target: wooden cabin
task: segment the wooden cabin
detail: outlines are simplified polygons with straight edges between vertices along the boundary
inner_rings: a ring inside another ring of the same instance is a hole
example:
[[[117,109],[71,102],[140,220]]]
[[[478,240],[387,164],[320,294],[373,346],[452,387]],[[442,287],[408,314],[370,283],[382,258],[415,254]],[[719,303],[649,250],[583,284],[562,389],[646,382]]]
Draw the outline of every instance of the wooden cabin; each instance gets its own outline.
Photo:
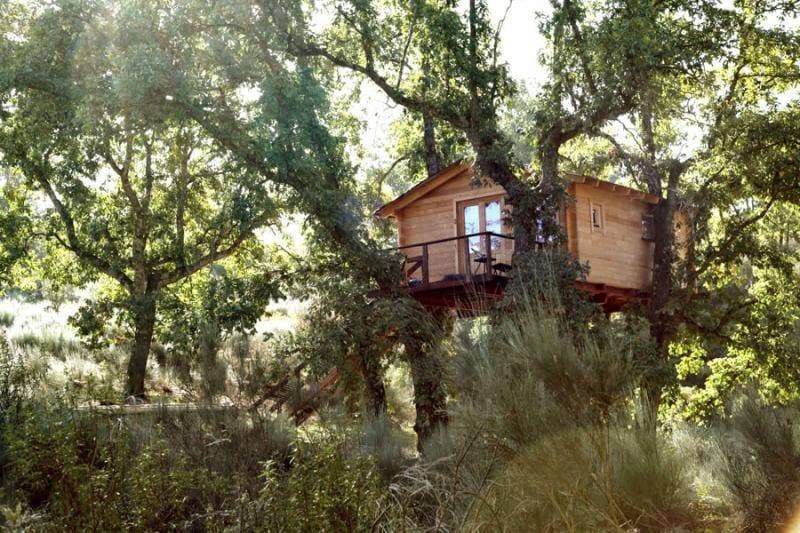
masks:
[[[464,314],[479,312],[479,306],[502,297],[505,285],[512,274],[511,263],[514,244],[507,222],[504,188],[486,179],[477,187],[473,179],[473,166],[459,162],[426,179],[378,210],[377,216],[396,220],[399,249],[406,256],[405,287],[409,294],[428,307],[446,307]],[[617,184],[585,176],[569,176],[570,181],[567,192],[571,199],[559,212],[559,221],[565,229],[567,250],[582,263],[588,262],[590,269],[587,280],[577,283],[609,312],[616,311],[634,298],[647,298],[651,284],[653,253],[652,233],[653,227],[652,207],[660,201],[657,197]]]

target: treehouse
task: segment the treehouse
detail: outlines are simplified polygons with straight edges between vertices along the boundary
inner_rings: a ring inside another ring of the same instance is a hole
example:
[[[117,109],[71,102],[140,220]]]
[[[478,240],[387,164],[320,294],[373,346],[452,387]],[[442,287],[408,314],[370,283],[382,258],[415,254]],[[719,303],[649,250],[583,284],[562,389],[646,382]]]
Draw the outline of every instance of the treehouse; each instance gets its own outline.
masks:
[[[471,165],[459,163],[448,167],[418,184],[377,211],[376,216],[394,219],[397,227],[398,249],[405,257],[403,289],[426,307],[452,309],[463,315],[479,313],[488,304],[501,298],[508,281],[514,275],[511,263],[514,246],[507,220],[504,189],[486,179],[476,186]],[[585,176],[571,176],[567,192],[570,198],[558,212],[558,220],[566,236],[566,248],[580,262],[589,264],[590,269],[587,280],[575,282],[608,313],[616,311],[634,299],[647,299],[651,283],[653,255],[653,226],[652,207],[660,201],[657,197],[617,184]]]

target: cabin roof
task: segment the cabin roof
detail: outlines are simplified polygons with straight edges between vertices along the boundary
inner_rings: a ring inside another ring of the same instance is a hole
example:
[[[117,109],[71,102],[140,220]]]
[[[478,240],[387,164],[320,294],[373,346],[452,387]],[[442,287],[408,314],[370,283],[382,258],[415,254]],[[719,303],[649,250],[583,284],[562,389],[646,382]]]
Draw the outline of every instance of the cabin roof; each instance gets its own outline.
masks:
[[[454,178],[471,169],[472,165],[462,161],[458,161],[448,166],[442,170],[416,184],[393,200],[385,204],[376,210],[375,214],[383,218],[391,217],[399,210]]]
[[[416,184],[404,193],[376,210],[375,215],[384,218],[393,217],[396,212],[467,171],[471,171],[474,166],[470,163],[459,161],[448,166],[439,172]],[[656,204],[660,201],[657,196],[628,187],[589,176],[568,174],[564,176],[573,183],[583,183],[651,204]]]

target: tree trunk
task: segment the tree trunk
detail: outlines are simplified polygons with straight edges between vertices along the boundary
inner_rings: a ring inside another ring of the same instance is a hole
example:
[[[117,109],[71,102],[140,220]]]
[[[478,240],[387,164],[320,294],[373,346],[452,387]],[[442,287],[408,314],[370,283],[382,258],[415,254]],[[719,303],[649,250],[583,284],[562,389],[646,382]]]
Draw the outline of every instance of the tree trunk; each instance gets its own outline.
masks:
[[[447,425],[449,421],[446,393],[443,381],[444,369],[437,348],[428,346],[418,342],[410,341],[405,344],[406,354],[411,370],[414,389],[414,398],[416,414],[414,429],[417,435],[417,450],[423,454],[424,445],[438,429]]]
[[[368,416],[378,418],[385,416],[387,407],[386,402],[386,392],[382,374],[380,367],[373,353],[368,349],[361,349],[361,361],[362,373],[364,381],[364,398]]]
[[[144,295],[133,298],[132,305],[135,333],[127,374],[126,397],[145,398],[144,380],[154,329],[156,317],[156,293],[147,291]]]
[[[550,134],[545,139],[539,149],[539,157],[541,168],[541,186],[549,190],[555,187],[558,179],[558,160],[560,144],[558,136],[554,134]]]
[[[673,230],[674,202],[668,197],[661,200],[654,210],[654,228],[655,232],[652,283],[650,306],[649,310],[651,335],[656,342],[658,359],[654,363],[660,367],[664,365],[668,359],[668,346],[674,331],[672,318],[667,311],[673,288],[674,236]],[[663,368],[656,368],[652,375],[645,379],[644,390],[653,408],[657,409],[661,399],[662,391],[667,382]]]
[[[425,155],[427,172],[429,177],[438,173],[442,168],[442,163],[436,146],[435,129],[435,125],[434,120],[429,113],[423,113],[423,135],[425,151]]]
[[[522,255],[530,250],[535,226],[532,222],[534,218],[531,199],[532,191],[529,185],[521,180],[514,174],[510,159],[508,147],[503,145],[500,134],[492,124],[482,124],[480,128],[468,133],[469,140],[476,155],[476,172],[480,172],[505,189],[508,202],[513,208],[511,215],[514,235],[514,256]]]
[[[440,343],[453,326],[447,315],[438,313],[430,315],[430,320],[436,323],[435,331],[422,334],[417,331],[411,331],[401,340],[405,348],[406,358],[410,366],[414,391],[414,399],[416,414],[414,429],[417,435],[417,450],[423,454],[425,444],[437,430],[446,426],[450,420],[447,408],[447,396],[444,383],[444,367],[440,352]]]
[[[423,125],[423,137],[427,172],[429,177],[438,173],[443,167],[439,153],[437,149],[435,133],[435,122],[429,111],[422,111]],[[422,65],[423,79],[422,77],[423,86],[423,90],[426,94],[430,84],[428,56],[426,55],[423,59]]]

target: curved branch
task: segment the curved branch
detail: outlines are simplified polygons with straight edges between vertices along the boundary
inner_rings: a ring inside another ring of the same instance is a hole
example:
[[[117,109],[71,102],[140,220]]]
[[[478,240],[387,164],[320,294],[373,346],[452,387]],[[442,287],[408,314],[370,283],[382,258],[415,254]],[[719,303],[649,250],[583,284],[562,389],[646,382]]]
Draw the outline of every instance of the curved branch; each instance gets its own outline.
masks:
[[[51,183],[41,175],[37,175],[35,179],[42,187],[56,210],[65,227],[67,240],[65,241],[56,235],[53,235],[61,245],[95,268],[116,280],[128,290],[133,290],[133,282],[123,271],[106,260],[93,253],[82,245],[75,230],[74,220],[68,209],[58,197]]]
[[[433,105],[429,102],[409,95],[392,84],[373,67],[368,60],[367,65],[362,65],[332,52],[326,47],[315,44],[301,44],[290,37],[290,51],[299,57],[320,57],[325,59],[336,66],[347,69],[360,74],[368,78],[394,102],[410,110],[422,113],[426,112],[439,119],[447,122],[459,128],[464,129],[468,128],[469,122],[467,118],[449,109]]]
[[[173,270],[168,272],[163,272],[155,275],[155,287],[159,289],[185,278],[216,261],[227,257],[234,253],[247,239],[253,236],[253,232],[265,222],[270,215],[264,212],[261,216],[255,218],[248,224],[246,228],[242,228],[230,244],[221,249],[217,248],[215,243],[211,243],[211,250],[205,255],[188,265],[184,264],[177,267]]]

